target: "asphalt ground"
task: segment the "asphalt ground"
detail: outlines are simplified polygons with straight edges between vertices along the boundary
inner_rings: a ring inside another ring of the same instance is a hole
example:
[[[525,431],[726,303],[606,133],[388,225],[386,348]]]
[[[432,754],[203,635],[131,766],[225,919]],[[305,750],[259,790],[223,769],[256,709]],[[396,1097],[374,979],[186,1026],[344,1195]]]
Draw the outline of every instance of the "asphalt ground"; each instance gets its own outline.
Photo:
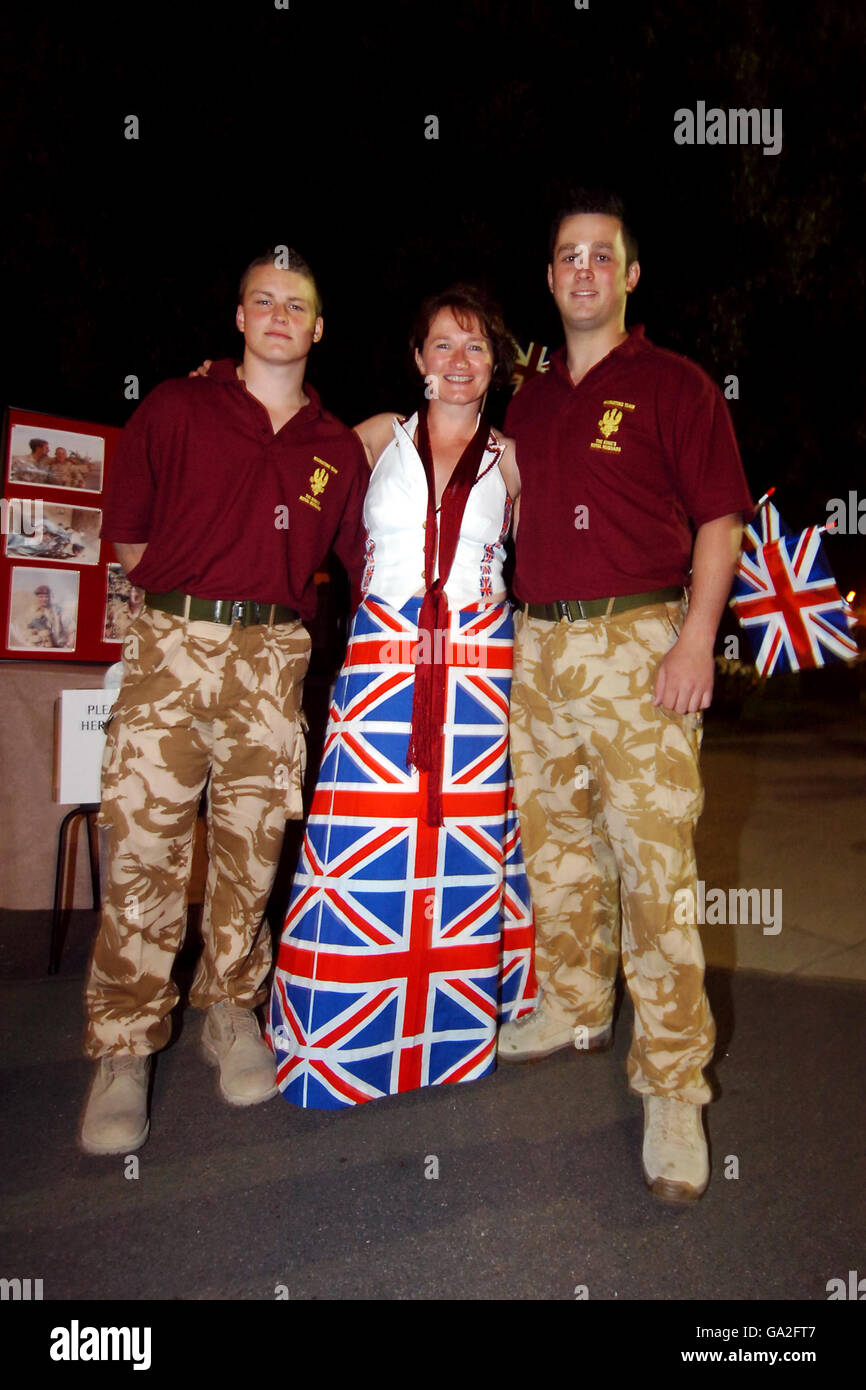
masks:
[[[75,1149],[76,1121],[91,1069],[79,1054],[82,979],[78,974],[3,985],[2,1267],[43,1279],[45,1299],[273,1299],[280,1284],[292,1299],[572,1299],[581,1284],[592,1299],[822,1299],[829,1279],[863,1266],[866,1054],[861,1045],[866,985],[710,971],[707,986],[720,1033],[709,1122],[714,1178],[702,1202],[688,1208],[659,1203],[644,1188],[640,1168],[641,1106],[624,1085],[632,1006],[622,1003],[612,1051],[595,1057],[568,1050],[537,1064],[504,1067],[480,1082],[412,1093],[337,1113],[298,1110],[280,1098],[247,1110],[226,1106],[198,1049],[199,1016],[187,1010],[177,1040],[158,1057],[154,1075],[151,1136],[132,1166],[127,1158],[89,1158]]]
[[[48,913],[5,913],[0,921],[1,1270],[43,1280],[45,1300],[574,1300],[827,1301],[829,1281],[866,1271],[864,979],[809,973],[771,953],[774,969],[710,967],[707,987],[719,1030],[709,1120],[713,1175],[706,1197],[693,1206],[663,1205],[646,1191],[640,1169],[641,1105],[624,1083],[632,1007],[622,1000],[612,1051],[594,1057],[568,1050],[538,1064],[504,1067],[480,1082],[412,1093],[341,1112],[301,1112],[279,1098],[249,1110],[227,1107],[198,1051],[199,1015],[178,1010],[175,1039],[155,1062],[151,1136],[137,1159],[86,1157],[75,1148],[76,1127],[91,1068],[80,1052],[83,980],[95,915],[78,911],[73,918],[60,975],[47,976]],[[768,844],[778,846],[773,872],[790,894],[803,924],[827,897],[829,867],[822,855],[801,875],[807,848],[798,820],[813,777],[822,792],[811,813],[816,826],[837,815],[845,833],[831,836],[862,862],[862,721],[858,709],[843,707],[821,721],[742,719],[712,728],[704,745],[709,807],[702,829],[702,857],[735,873],[751,819],[760,820]],[[723,771],[737,742],[736,766],[780,755],[768,749],[787,730],[792,735],[785,775],[796,764],[801,796],[777,787],[770,817],[759,793],[763,777],[731,778]],[[862,879],[839,891],[830,921],[847,950],[863,938]],[[824,772],[831,744],[861,785],[859,807],[846,776],[839,776],[837,802]],[[179,977],[189,976],[194,941],[179,959]]]

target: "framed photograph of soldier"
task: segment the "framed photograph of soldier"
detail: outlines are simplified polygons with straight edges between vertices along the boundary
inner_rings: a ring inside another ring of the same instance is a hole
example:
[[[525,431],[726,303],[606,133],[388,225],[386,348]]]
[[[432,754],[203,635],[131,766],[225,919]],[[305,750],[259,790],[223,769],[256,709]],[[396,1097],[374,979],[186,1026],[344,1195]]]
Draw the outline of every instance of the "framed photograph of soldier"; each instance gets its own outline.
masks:
[[[78,621],[79,591],[79,575],[76,571],[15,567],[11,570],[11,586],[7,645],[12,651],[75,652]]]
[[[0,659],[113,662],[137,602],[110,546],[100,540],[103,494],[120,428],[10,408],[5,411],[0,532]]]
[[[10,430],[7,459],[8,482],[41,489],[47,487],[99,493],[103,490],[105,440],[103,436],[49,428],[39,429],[20,423]]]

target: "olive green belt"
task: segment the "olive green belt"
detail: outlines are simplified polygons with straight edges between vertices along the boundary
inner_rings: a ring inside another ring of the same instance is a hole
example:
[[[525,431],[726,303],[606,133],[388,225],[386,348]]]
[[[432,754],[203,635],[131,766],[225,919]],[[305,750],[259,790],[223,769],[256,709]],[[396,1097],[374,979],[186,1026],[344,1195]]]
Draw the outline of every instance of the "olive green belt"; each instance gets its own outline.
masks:
[[[261,603],[250,600],[214,600],[193,596],[176,590],[163,593],[145,592],[145,602],[152,608],[193,621],[205,621],[231,625],[238,621],[242,626],[281,624],[299,620],[299,614],[293,609],[282,605]]]
[[[586,600],[560,600],[545,604],[521,604],[521,608],[530,618],[558,621],[565,619],[574,621],[618,614],[642,606],[665,602],[675,602],[683,599],[684,591],[682,586],[672,586],[644,593]]]

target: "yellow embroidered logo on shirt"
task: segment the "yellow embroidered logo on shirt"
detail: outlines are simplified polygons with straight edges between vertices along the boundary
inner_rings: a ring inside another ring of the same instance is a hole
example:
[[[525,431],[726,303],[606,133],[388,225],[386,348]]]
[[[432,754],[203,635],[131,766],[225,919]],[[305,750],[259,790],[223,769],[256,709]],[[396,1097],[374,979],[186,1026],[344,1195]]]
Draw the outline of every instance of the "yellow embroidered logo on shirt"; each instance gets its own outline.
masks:
[[[635,411],[635,404],[622,401],[607,400],[602,403],[609,408],[604,411],[598,422],[598,429],[603,438],[596,438],[589,447],[610,452],[621,452],[621,446],[610,437],[617,433],[623,418],[623,411]]]
[[[325,489],[331,474],[336,474],[340,471],[333,465],[317,456],[313,456],[313,462],[319,466],[313,470],[309,478],[310,491],[299,496],[299,500],[311,506],[317,511],[321,511],[321,503],[317,500],[319,496]]]

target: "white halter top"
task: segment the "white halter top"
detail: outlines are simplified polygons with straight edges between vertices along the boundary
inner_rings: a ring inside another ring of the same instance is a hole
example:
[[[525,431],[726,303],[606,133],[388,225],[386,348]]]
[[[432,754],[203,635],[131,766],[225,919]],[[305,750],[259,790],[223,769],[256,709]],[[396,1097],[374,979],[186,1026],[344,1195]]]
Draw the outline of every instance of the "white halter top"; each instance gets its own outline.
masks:
[[[364,506],[364,520],[367,531],[365,570],[361,589],[399,609],[424,586],[424,544],[428,497],[426,474],[414,441],[417,413],[404,423],[394,420],[394,439],[382,452],[372,472]],[[460,609],[504,591],[502,569],[512,507],[498,462],[503,451],[491,431],[478,473],[465,507],[456,551],[445,591],[451,610]]]

